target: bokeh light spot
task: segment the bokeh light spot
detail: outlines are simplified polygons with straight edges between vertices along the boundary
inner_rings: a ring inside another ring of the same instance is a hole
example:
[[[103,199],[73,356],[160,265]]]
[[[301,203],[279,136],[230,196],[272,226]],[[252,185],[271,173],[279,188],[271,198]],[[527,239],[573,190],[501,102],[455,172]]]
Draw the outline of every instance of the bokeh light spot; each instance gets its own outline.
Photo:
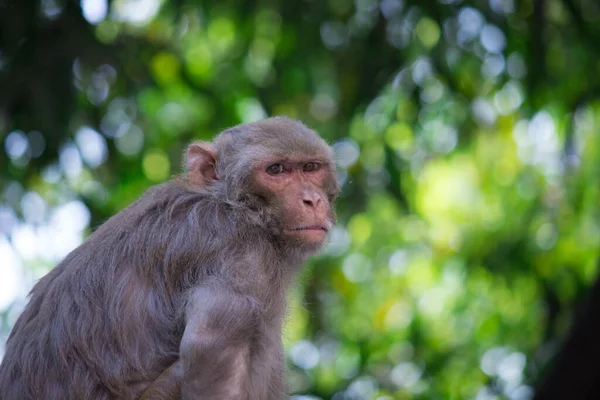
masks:
[[[385,139],[387,144],[393,149],[402,153],[407,153],[413,149],[414,143],[413,136],[413,132],[411,128],[408,124],[404,123],[394,123],[388,127],[385,133]]]
[[[420,368],[413,363],[409,362],[405,362],[399,364],[393,368],[390,374],[390,378],[395,385],[399,387],[410,387],[417,383],[421,376],[422,372]]]
[[[141,129],[136,125],[131,125],[129,129],[126,133],[119,137],[115,138],[115,145],[118,151],[124,155],[128,156],[132,156],[138,154],[141,150],[143,146],[144,142],[144,135]]]
[[[151,59],[151,68],[154,76],[158,83],[165,85],[173,82],[178,79],[180,68],[179,60],[173,54],[166,52],[160,52]]]
[[[358,253],[354,253],[347,256],[344,260],[342,266],[342,270],[347,279],[352,282],[361,282],[367,280],[371,274],[372,267],[372,263],[367,257],[362,254]]]
[[[74,144],[71,143],[64,146],[61,150],[59,156],[59,164],[61,169],[67,177],[71,178],[75,178],[81,173],[82,169],[82,162],[80,154],[77,148]]]
[[[4,312],[7,309],[20,293],[22,281],[21,272],[22,274],[22,264],[17,255],[8,241],[4,236],[0,236],[0,260],[2,260],[2,279],[0,279],[0,313]]]
[[[348,231],[354,243],[359,246],[363,244],[370,238],[372,231],[372,224],[370,218],[363,214],[355,214],[350,220],[348,224]]]
[[[108,151],[106,142],[103,136],[93,129],[84,125],[76,132],[76,142],[80,152],[81,156],[87,165],[88,165],[92,168],[96,168],[105,161],[108,155]]]
[[[168,158],[164,152],[158,149],[154,149],[147,152],[144,156],[142,161],[142,165],[145,176],[150,180],[155,182],[159,182],[164,180],[168,178],[170,169],[170,163]]]
[[[488,51],[492,53],[499,53],[505,49],[506,43],[506,39],[504,34],[502,30],[496,26],[491,24],[486,24],[481,31],[480,41],[484,48]]]
[[[151,21],[160,9],[160,0],[114,0],[111,4],[114,17],[119,20],[128,22],[135,25],[143,25]]]
[[[311,342],[306,340],[302,340],[294,344],[294,345],[290,351],[290,354],[293,362],[298,366],[303,369],[310,369],[315,367],[319,362],[320,357],[319,353],[319,349]]]
[[[360,153],[360,149],[358,145],[354,140],[350,139],[343,139],[343,140],[336,142],[333,146],[335,152],[337,165],[341,168],[349,168],[355,164],[358,160]]]
[[[24,133],[20,131],[12,131],[7,137],[5,141],[5,148],[6,152],[11,159],[17,159],[25,155],[26,151],[28,150],[29,144],[28,140]]]
[[[105,19],[107,13],[108,7],[107,0],[81,0],[81,4],[82,12],[84,17],[89,23],[93,24],[97,24]]]
[[[432,48],[437,44],[440,37],[440,29],[437,23],[433,20],[426,17],[420,19],[415,28],[416,33],[420,40],[423,45],[427,48]]]

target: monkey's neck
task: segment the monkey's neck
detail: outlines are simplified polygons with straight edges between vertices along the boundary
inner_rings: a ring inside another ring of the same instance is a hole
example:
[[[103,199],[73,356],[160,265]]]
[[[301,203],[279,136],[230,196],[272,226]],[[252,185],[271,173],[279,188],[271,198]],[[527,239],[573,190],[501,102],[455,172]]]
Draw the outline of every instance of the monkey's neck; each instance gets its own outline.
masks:
[[[268,237],[256,235],[251,245],[229,251],[228,256],[230,264],[226,271],[226,278],[237,291],[254,297],[260,301],[263,306],[269,308],[275,305],[280,305],[285,302],[285,296],[298,268],[283,254],[279,250]]]

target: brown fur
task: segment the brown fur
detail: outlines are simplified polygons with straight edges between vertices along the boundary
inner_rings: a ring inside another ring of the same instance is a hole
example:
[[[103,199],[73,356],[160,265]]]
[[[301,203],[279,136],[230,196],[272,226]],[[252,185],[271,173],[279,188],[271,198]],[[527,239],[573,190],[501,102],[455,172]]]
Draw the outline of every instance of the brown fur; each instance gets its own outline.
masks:
[[[281,340],[286,291],[297,267],[323,244],[318,231],[297,228],[311,225],[331,226],[331,205],[338,192],[332,150],[317,134],[295,121],[279,117],[230,128],[219,135],[212,144],[192,143],[186,161],[188,172],[175,180],[151,188],[136,202],[107,221],[32,288],[30,301],[11,332],[0,369],[0,398],[4,400],[55,399],[138,399],[194,398],[203,399],[280,399],[286,397]],[[263,172],[266,165],[276,162],[285,162],[294,172],[275,177]],[[302,163],[317,161],[324,167],[315,173],[301,173]]]

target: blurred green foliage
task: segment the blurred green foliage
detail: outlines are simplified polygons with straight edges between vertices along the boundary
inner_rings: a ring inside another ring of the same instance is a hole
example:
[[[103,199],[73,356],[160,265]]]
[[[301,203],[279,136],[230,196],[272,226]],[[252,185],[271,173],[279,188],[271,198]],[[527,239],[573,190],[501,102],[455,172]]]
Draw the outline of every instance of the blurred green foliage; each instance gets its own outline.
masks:
[[[0,139],[6,151],[0,152],[0,237],[6,257],[16,255],[15,265],[25,265],[15,299],[3,314],[0,338],[4,338],[22,307],[27,288],[61,258],[49,250],[48,235],[63,239],[65,226],[52,225],[63,205],[86,203],[76,241],[149,188],[179,172],[182,149],[194,138],[209,139],[225,127],[279,113],[298,118],[321,133],[336,148],[344,189],[337,206],[339,223],[324,251],[308,263],[291,298],[290,315],[285,334],[292,392],[333,399],[528,399],[571,320],[574,303],[596,277],[599,245],[600,113],[600,7],[592,0],[463,0],[324,0],[244,2],[240,0],[200,1],[112,0],[106,13],[92,13],[104,0],[31,2],[0,5]]]

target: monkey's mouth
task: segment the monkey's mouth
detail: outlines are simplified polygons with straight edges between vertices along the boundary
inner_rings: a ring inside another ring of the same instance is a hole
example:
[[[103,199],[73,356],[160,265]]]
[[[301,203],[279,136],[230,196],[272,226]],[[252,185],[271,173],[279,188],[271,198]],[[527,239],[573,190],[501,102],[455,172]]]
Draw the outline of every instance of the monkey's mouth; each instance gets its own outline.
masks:
[[[327,233],[329,231],[328,230],[325,226],[317,225],[311,225],[313,226],[300,227],[291,229],[291,231],[308,231],[317,230],[323,231]]]

